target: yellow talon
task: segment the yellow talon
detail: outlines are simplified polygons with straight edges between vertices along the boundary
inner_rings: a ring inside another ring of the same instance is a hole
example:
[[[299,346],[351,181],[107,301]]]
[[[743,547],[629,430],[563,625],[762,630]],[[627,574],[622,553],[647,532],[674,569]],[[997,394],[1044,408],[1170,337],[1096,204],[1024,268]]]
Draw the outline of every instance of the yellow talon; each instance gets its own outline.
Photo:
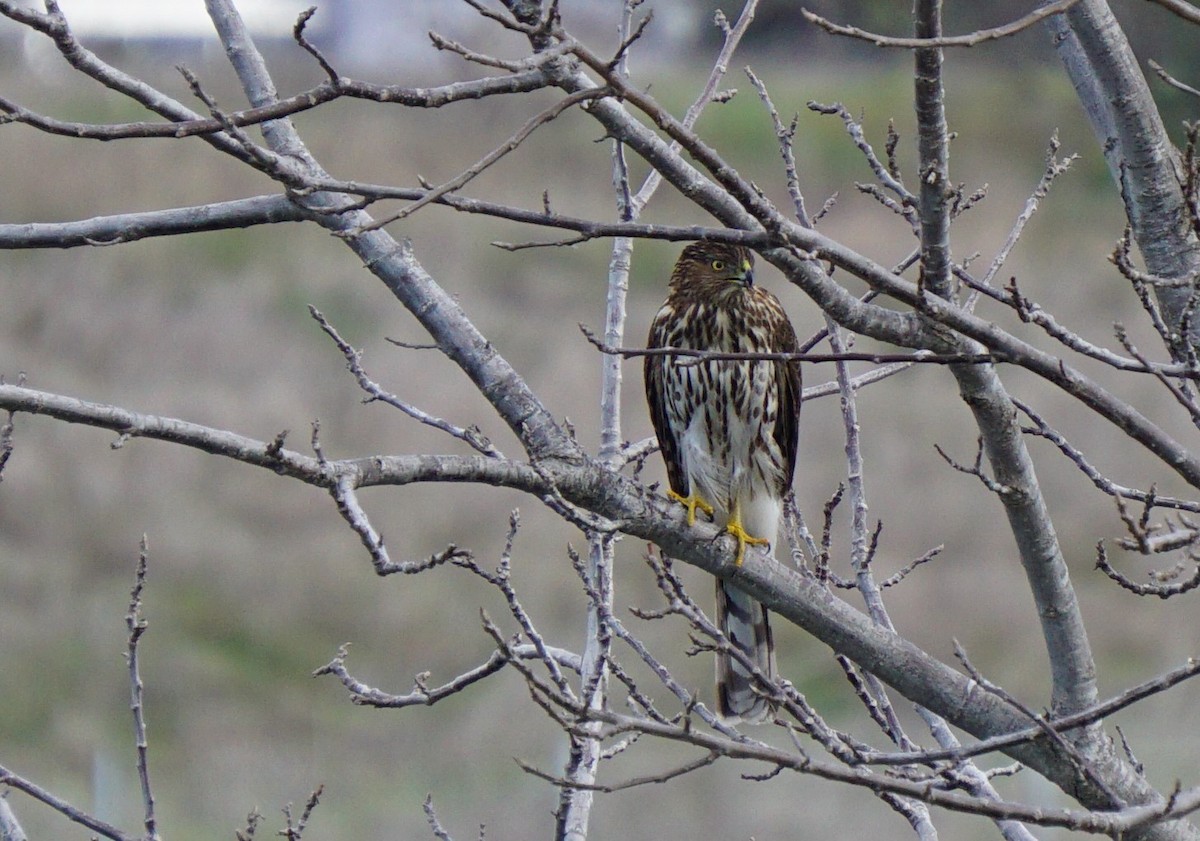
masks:
[[[712,518],[714,511],[713,507],[700,498],[699,496],[694,494],[690,496],[686,497],[672,490],[668,490],[667,495],[669,498],[679,502],[687,508],[687,525],[694,525],[696,514],[695,514],[697,507]]]
[[[741,525],[739,519],[733,519],[725,526],[725,531],[737,539],[738,547],[734,563],[739,567],[743,564],[746,545],[757,545],[766,546],[770,543],[768,539],[749,535]]]

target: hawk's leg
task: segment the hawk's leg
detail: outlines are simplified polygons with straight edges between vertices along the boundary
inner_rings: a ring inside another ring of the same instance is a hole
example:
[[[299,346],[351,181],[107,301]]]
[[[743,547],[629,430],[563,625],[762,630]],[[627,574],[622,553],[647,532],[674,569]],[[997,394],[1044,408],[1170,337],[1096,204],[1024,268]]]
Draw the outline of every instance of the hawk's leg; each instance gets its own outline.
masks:
[[[696,494],[686,497],[672,490],[668,490],[667,494],[669,498],[679,502],[685,506],[687,510],[687,523],[689,526],[694,525],[696,516],[697,507],[711,518],[714,512],[714,508]]]
[[[739,507],[735,505],[724,531],[737,539],[738,543],[737,553],[735,559],[735,566],[739,567],[743,564],[746,545],[770,546],[770,541],[766,538],[752,536],[746,532],[741,522],[741,516]]]

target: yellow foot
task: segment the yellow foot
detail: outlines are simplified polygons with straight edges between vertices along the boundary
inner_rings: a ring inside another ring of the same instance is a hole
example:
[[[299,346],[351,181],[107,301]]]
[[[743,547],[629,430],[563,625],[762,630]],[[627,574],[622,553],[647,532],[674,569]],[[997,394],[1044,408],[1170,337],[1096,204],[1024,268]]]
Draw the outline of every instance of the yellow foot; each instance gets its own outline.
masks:
[[[686,498],[672,490],[668,490],[667,494],[669,498],[679,502],[687,508],[687,523],[689,526],[694,525],[696,516],[696,509],[698,508],[711,517],[714,512],[713,507],[707,503],[697,495],[694,494]]]
[[[770,542],[767,538],[755,537],[748,534],[741,525],[739,521],[735,519],[729,522],[725,529],[725,531],[736,538],[738,542],[738,547],[735,559],[735,566],[739,566],[743,565],[745,549],[747,545],[753,545],[768,546]]]

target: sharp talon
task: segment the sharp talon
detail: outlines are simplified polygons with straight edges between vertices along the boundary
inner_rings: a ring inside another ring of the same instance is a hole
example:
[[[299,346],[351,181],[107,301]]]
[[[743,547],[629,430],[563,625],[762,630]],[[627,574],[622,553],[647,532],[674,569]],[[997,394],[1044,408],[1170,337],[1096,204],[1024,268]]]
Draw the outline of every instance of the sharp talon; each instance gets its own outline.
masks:
[[[695,524],[696,512],[697,507],[712,518],[713,512],[713,507],[696,495],[685,497],[672,490],[667,490],[667,497],[676,501],[687,507],[687,525],[691,526]]]
[[[734,560],[735,566],[739,567],[743,565],[744,559],[745,549],[747,545],[755,545],[768,546],[770,542],[767,538],[753,537],[747,533],[738,521],[734,520],[726,526],[725,531],[737,539],[738,543],[737,553]]]

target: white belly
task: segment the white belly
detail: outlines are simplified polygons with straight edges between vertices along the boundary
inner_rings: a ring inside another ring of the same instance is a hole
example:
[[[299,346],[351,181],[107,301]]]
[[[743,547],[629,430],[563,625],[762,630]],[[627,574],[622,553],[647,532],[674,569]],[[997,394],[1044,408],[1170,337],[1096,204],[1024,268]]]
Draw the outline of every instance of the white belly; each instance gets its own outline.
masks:
[[[778,405],[773,392],[775,388],[772,366],[768,364],[732,363],[706,363],[744,366],[746,387],[740,394],[719,385],[724,379],[701,370],[701,365],[675,367],[672,387],[698,389],[702,378],[706,387],[718,391],[717,399],[709,401],[705,410],[695,411],[690,418],[678,420],[688,425],[679,441],[682,461],[691,489],[714,508],[714,519],[717,525],[725,525],[736,505],[747,533],[774,542],[781,513],[780,487],[784,470],[784,458],[774,438],[775,412],[767,413],[762,408],[768,404]]]

